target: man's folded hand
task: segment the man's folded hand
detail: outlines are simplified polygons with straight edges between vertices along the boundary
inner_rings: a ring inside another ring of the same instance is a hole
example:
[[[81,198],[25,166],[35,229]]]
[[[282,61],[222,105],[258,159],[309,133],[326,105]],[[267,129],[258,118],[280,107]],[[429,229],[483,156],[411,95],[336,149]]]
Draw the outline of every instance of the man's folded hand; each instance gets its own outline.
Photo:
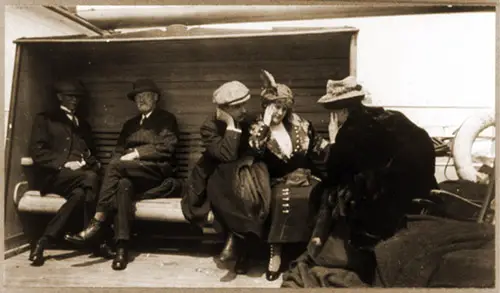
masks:
[[[75,161],[68,161],[70,162],[66,162],[64,166],[66,168],[68,168],[72,170],[77,170],[81,168],[83,166],[81,162]]]

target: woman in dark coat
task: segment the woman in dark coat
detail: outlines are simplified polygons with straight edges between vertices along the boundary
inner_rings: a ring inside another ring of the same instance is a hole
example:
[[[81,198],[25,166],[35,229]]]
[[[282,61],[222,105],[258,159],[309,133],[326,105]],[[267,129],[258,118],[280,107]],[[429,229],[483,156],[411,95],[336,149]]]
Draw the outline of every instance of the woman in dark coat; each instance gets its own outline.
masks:
[[[312,238],[307,250],[284,275],[283,287],[316,287],[325,286],[325,278],[329,278],[330,286],[340,286],[370,284],[374,274],[375,264],[372,250],[375,244],[390,237],[406,225],[406,216],[410,211],[413,198],[428,197],[431,189],[438,188],[434,175],[435,169],[435,158],[433,144],[427,132],[414,124],[400,112],[387,110],[379,107],[368,107],[361,104],[365,94],[352,76],[343,80],[337,81],[328,80],[327,93],[318,102],[331,112],[329,157],[327,164],[328,179],[324,183],[324,191],[321,207]]]
[[[251,127],[250,145],[254,150],[257,158],[267,166],[272,190],[271,207],[269,219],[270,229],[266,240],[270,243],[270,258],[266,278],[271,281],[278,278],[281,259],[282,244],[308,242],[312,231],[308,221],[314,212],[310,208],[311,195],[321,176],[315,163],[320,162],[326,155],[328,141],[319,136],[310,122],[293,112],[294,97],[290,88],[283,84],[277,84],[271,74],[263,69],[262,76],[265,86],[261,94],[264,113]]]

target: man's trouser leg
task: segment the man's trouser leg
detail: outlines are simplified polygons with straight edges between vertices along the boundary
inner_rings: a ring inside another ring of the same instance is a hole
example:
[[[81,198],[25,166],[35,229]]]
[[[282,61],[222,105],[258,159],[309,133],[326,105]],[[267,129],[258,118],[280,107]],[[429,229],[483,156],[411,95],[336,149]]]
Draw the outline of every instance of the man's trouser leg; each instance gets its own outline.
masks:
[[[43,235],[55,238],[59,237],[72,213],[82,206],[87,214],[86,208],[95,197],[98,186],[98,177],[95,172],[88,170],[77,170],[73,171],[69,169],[62,169],[54,178],[50,185],[49,192],[56,193],[64,197],[66,201],[59,210],[54,217],[49,223]],[[83,225],[87,224],[84,219]]]

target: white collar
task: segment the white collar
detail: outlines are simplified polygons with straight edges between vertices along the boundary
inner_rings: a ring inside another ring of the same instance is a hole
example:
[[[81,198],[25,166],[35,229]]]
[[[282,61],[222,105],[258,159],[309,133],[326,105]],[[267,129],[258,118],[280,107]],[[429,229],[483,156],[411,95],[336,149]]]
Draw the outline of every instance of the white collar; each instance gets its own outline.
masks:
[[[75,122],[77,126],[79,126],[79,122],[78,119],[74,113],[70,113],[72,112],[66,107],[61,105],[60,108],[65,112],[68,119]]]
[[[73,113],[66,107],[62,105],[60,105],[60,108],[64,111],[69,114],[74,115],[74,113]]]
[[[142,114],[142,117],[145,118],[149,118],[149,117],[152,113],[154,111],[151,111],[146,114]]]

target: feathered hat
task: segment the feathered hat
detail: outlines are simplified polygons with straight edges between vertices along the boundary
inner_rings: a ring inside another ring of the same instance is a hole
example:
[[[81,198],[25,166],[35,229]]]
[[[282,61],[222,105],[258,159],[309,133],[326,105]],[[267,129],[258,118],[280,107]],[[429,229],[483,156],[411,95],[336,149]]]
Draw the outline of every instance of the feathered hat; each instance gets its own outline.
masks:
[[[287,86],[283,84],[277,83],[274,78],[269,72],[265,70],[261,70],[260,76],[263,83],[263,89],[261,93],[261,96],[265,102],[274,102],[280,100],[284,100],[285,104],[289,106],[293,105],[294,99],[292,90]]]
[[[328,108],[343,108],[349,103],[356,101],[360,101],[364,99],[366,92],[362,91],[362,86],[358,84],[354,76],[349,76],[344,79],[340,80],[328,80],[326,87],[326,94],[320,98],[317,102]]]

